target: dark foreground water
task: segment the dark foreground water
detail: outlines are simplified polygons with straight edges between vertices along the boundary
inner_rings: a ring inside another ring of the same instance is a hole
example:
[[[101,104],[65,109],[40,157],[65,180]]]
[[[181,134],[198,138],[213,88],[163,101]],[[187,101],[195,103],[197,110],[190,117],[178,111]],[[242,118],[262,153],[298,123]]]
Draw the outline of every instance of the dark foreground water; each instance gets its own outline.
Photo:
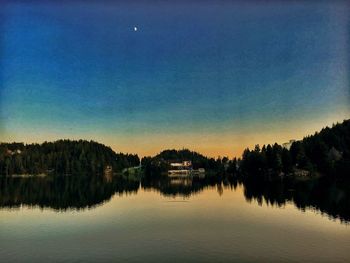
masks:
[[[240,183],[236,181],[215,181],[206,179],[136,182],[120,180],[106,181],[98,179],[85,179],[63,178],[54,179],[45,178],[17,179],[0,179],[0,262],[7,262],[182,262],[280,262],[284,261],[313,262],[350,262],[349,194],[342,183],[332,183],[325,181],[283,183],[279,182]]]

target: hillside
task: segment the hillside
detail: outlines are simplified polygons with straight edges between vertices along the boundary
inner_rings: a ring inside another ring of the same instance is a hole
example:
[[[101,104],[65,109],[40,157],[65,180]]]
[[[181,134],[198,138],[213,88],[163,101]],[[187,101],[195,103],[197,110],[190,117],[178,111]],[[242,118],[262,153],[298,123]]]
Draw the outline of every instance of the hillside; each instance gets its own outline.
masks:
[[[337,124],[331,128],[327,127],[311,136],[307,136],[301,141],[293,143],[290,150],[291,157],[294,164],[307,169],[312,169],[330,174],[345,174],[350,172],[350,120],[345,120],[343,123]]]
[[[63,140],[52,142],[45,142],[41,144],[5,143],[0,143],[0,175],[29,174],[45,174],[49,173],[56,174],[102,174],[106,166],[112,166],[113,171],[120,171],[124,168],[139,165],[139,159],[137,155],[122,154],[122,153],[117,154],[111,148],[97,142],[80,140],[79,141]]]
[[[289,150],[277,144],[264,146],[261,149],[258,144],[254,150],[245,149],[240,164],[240,169],[243,174],[248,175],[258,175],[297,174],[313,174],[320,173],[325,175],[340,176],[347,176],[350,172],[350,120],[346,120],[331,127],[327,127],[318,132],[313,135],[306,137],[302,140],[294,142]]]
[[[203,167],[208,169],[212,168],[213,169],[217,168],[216,161],[214,158],[210,158],[206,157],[203,155],[194,151],[191,151],[187,149],[177,150],[173,149],[171,150],[165,150],[160,153],[154,157],[153,156],[153,160],[163,161],[170,162],[176,162],[191,161],[194,168],[196,169],[200,167]]]
[[[217,159],[205,157],[201,154],[187,149],[177,150],[165,150],[153,157],[144,157],[141,162],[146,175],[155,175],[167,172],[170,162],[192,161],[193,169],[204,168],[208,171],[212,170],[220,174],[224,173],[240,175],[267,175],[310,174],[319,173],[336,176],[342,176],[350,174],[350,120],[343,121],[345,122],[325,128],[318,132],[299,141],[294,142],[289,150],[277,144],[260,146],[256,144],[255,150],[245,149],[241,159],[230,160],[226,157]],[[55,142],[46,142],[42,144],[0,143],[0,175],[39,174],[102,174],[107,166],[111,166],[114,172],[121,171],[125,168],[139,166],[139,157],[135,155],[116,153],[109,147],[93,141],[83,141],[60,140]]]
[[[153,157],[144,157],[141,162],[146,174],[159,175],[165,172],[170,168],[169,166],[170,162],[174,162],[191,161],[194,169],[203,168],[208,171],[213,170],[217,172],[221,171],[222,165],[222,159],[218,158],[219,159],[209,158],[197,152],[186,149],[177,150],[173,149],[168,149],[161,152]]]

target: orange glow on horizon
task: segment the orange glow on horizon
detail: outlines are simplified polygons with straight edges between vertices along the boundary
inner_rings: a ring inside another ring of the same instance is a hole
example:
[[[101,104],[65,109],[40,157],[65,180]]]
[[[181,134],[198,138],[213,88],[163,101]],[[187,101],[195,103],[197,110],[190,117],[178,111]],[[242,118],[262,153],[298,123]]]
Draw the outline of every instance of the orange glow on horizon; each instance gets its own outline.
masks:
[[[337,122],[341,122],[344,118],[340,120],[335,118],[328,118],[325,120],[314,121],[311,125],[307,122],[290,122],[289,125],[281,125],[281,128],[275,124],[270,126],[258,127],[253,126],[244,132],[227,131],[212,133],[205,133],[203,132],[199,134],[194,132],[181,134],[159,133],[161,134],[135,134],[131,135],[119,134],[114,135],[106,134],[83,134],[79,135],[67,134],[61,134],[58,132],[28,132],[25,137],[14,134],[9,135],[5,141],[10,142],[14,141],[30,143],[40,143],[46,141],[54,141],[60,139],[80,139],[93,140],[111,147],[116,152],[132,153],[137,154],[141,157],[146,156],[153,156],[166,149],[181,149],[185,148],[202,154],[209,157],[227,156],[231,158],[235,157],[239,158],[247,147],[251,149],[257,144],[261,145],[266,144],[283,143],[293,139],[299,140],[308,135],[311,135],[325,127]]]

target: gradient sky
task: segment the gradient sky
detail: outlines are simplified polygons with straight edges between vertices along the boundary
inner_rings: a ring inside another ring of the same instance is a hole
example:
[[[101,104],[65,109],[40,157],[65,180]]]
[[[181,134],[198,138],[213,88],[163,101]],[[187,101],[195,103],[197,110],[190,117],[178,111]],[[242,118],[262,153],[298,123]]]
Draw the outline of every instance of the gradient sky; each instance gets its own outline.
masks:
[[[189,148],[211,156],[240,156],[244,148],[259,143],[281,143],[313,133],[323,127],[350,117],[349,59],[350,29],[350,8],[346,1],[313,2],[245,1],[144,1],[128,1],[9,1],[0,3],[0,141],[40,142],[62,138],[92,139],[111,146],[114,150],[149,155],[167,148]]]

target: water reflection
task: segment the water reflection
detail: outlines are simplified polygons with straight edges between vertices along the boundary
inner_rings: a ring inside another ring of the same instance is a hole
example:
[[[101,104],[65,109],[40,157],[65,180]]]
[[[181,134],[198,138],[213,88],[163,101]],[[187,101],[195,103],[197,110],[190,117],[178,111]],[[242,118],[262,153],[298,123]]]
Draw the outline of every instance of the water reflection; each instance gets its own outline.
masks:
[[[49,208],[62,211],[69,209],[81,209],[92,208],[110,200],[113,195],[137,194],[140,188],[160,192],[163,196],[190,198],[191,195],[200,195],[205,188],[216,188],[219,195],[223,195],[223,188],[234,191],[238,185],[243,185],[244,195],[247,202],[257,201],[261,205],[266,204],[279,207],[291,202],[301,210],[310,209],[318,211],[332,218],[337,218],[344,222],[350,222],[350,183],[342,181],[336,181],[326,177],[312,180],[296,180],[256,181],[252,181],[233,178],[218,178],[214,177],[202,178],[181,178],[175,179],[163,178],[155,180],[145,179],[139,180],[128,180],[124,178],[117,177],[106,179],[94,176],[86,177],[73,176],[65,177],[0,178],[0,208],[16,208],[23,205],[30,206],[37,206],[41,208]]]
[[[344,222],[350,222],[350,185],[348,181],[342,181],[336,180],[326,177],[312,180],[292,180],[292,179],[280,181],[244,181],[244,194],[247,201],[255,200],[260,204],[266,203],[266,204],[278,206],[282,206],[288,201],[293,202],[297,208],[303,211],[308,208],[309,209],[315,210],[327,215],[331,218],[337,218]]]
[[[135,181],[117,180],[106,180],[96,176],[86,177],[70,176],[46,177],[42,178],[38,177],[24,178],[0,178],[0,207],[16,208],[22,205],[37,206],[44,208],[48,207],[58,210],[91,208],[107,201],[115,194],[136,193],[139,187],[139,182]]]

